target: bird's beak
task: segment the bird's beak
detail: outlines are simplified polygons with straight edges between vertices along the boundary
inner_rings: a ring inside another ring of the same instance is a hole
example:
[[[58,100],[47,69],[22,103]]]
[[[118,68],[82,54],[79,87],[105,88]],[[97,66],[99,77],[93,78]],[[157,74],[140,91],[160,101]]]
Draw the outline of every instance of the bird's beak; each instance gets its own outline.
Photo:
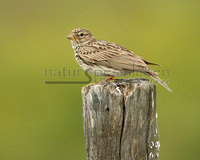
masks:
[[[69,34],[67,37],[67,39],[72,40],[76,40],[77,39],[75,35],[73,34]]]
[[[67,39],[72,40],[73,38],[73,36],[71,34],[67,36]]]

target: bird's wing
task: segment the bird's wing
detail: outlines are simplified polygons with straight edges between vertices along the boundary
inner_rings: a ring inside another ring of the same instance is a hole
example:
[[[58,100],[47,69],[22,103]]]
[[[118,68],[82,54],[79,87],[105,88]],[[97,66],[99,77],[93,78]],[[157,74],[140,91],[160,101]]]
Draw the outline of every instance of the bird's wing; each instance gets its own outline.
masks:
[[[144,60],[139,56],[136,55],[132,52],[121,46],[120,45],[104,41],[103,41],[97,40],[99,41],[93,42],[93,43],[83,47],[79,50],[79,56],[87,63],[93,63],[110,67],[121,70],[126,70],[141,71],[148,70],[148,67]]]

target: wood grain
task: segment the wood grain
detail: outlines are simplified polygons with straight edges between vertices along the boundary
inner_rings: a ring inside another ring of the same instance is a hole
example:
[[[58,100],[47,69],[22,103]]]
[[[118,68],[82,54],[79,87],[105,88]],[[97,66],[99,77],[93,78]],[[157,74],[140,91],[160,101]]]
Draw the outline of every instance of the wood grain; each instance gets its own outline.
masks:
[[[148,80],[143,78],[133,79],[119,80],[115,82],[101,84],[89,85],[82,88],[83,113],[84,127],[85,143],[87,156],[87,160],[145,160],[154,159],[158,160],[160,144],[158,140],[158,129],[156,115],[156,88],[154,84],[148,82]]]

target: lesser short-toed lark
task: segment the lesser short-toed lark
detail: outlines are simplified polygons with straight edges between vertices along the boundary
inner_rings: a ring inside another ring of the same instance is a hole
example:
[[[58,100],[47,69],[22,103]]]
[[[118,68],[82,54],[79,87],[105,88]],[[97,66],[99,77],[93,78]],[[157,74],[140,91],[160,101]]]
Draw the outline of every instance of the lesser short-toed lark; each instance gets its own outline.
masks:
[[[152,77],[152,78],[158,82],[163,86],[169,91],[171,91],[171,90],[156,74],[156,73],[149,68],[148,65],[158,65],[144,60],[142,57],[138,56],[132,52],[125,48],[117,44],[101,40],[97,40],[88,30],[80,28],[76,29],[72,30],[70,34],[70,35],[66,37],[71,40],[72,47],[74,50],[74,55],[76,60],[81,67],[85,70],[96,75],[101,76],[108,76],[107,81],[112,79],[115,76],[122,76],[132,72],[140,72]]]

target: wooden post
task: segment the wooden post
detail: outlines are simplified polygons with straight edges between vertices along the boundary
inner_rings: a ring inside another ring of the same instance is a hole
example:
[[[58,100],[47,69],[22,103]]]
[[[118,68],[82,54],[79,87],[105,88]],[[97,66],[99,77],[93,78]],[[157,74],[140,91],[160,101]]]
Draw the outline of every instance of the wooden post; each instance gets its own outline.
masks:
[[[87,155],[87,160],[147,160],[154,159],[158,160],[160,144],[158,140],[158,130],[156,116],[157,118],[156,107],[156,88],[154,84],[148,82],[148,80],[143,78],[120,80],[114,82],[89,86],[89,85],[82,88],[83,113],[84,127],[85,143]]]

